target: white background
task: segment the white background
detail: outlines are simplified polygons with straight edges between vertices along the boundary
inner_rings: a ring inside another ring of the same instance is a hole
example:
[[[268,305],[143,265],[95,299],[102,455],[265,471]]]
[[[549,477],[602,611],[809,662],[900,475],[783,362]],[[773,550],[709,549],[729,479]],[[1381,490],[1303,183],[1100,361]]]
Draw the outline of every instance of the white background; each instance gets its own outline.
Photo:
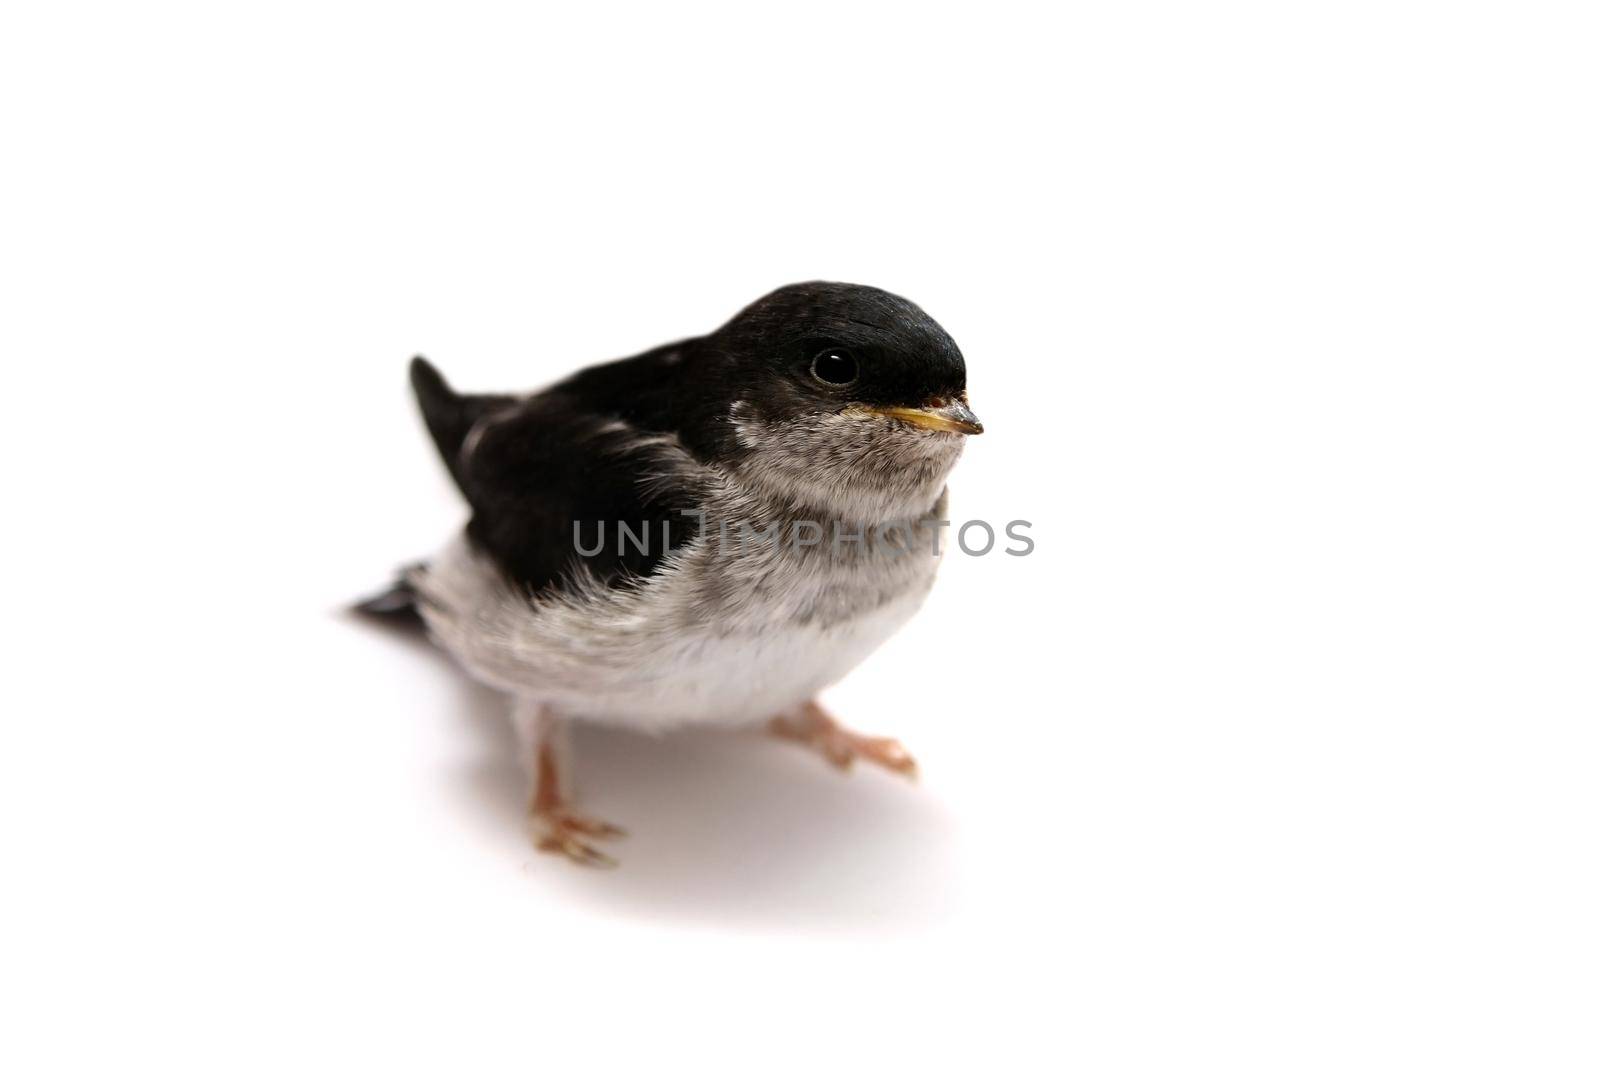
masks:
[[[517,5],[16,5],[0,17],[5,507],[5,690],[0,727],[0,1045],[8,1062],[339,1063],[803,1062],[1593,1064],[1600,1053],[1597,401],[1599,37],[1586,5],[1442,3],[615,7],[581,15]],[[424,350],[465,388],[530,388],[588,363],[711,329],[770,287],[816,277],[874,283],[916,299],[959,340],[985,424],[952,483],[955,516],[1034,522],[1034,556],[951,559],[924,614],[828,698],[842,719],[902,736],[925,767],[919,787],[864,769],[849,777],[761,736],[580,734],[579,775],[589,808],[631,829],[615,873],[580,871],[533,852],[519,826],[520,786],[500,705],[429,650],[341,617],[339,606],[442,543],[465,518],[405,394],[404,359]]]

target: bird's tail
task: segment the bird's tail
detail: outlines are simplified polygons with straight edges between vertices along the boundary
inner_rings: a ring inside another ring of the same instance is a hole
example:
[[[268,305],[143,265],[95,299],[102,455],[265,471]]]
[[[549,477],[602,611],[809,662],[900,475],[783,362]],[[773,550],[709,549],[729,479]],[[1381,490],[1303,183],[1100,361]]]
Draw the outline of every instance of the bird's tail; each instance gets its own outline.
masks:
[[[418,593],[410,577],[420,569],[419,565],[402,570],[393,583],[379,592],[351,605],[351,610],[362,616],[400,625],[421,627],[423,620],[417,610]]]

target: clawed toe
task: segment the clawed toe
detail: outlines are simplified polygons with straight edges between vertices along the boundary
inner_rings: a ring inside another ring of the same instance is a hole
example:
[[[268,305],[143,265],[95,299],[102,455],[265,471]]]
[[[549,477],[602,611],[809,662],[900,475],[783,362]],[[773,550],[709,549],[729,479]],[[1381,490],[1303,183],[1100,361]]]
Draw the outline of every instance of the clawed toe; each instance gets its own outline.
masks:
[[[574,833],[602,839],[616,839],[626,836],[626,831],[620,826],[569,811],[563,811],[557,818],[561,827]]]
[[[858,737],[857,741],[862,755],[867,759],[889,770],[914,779],[918,773],[917,763],[904,746],[894,738]]]
[[[849,770],[858,757],[912,779],[917,777],[917,764],[903,745],[893,738],[866,736],[846,729],[814,703],[809,703],[794,717],[778,716],[771,721],[770,728],[775,735],[814,747],[831,763],[841,770]]]
[[[583,837],[613,839],[625,836],[625,831],[621,827],[562,808],[542,812],[536,811],[530,814],[536,846],[541,851],[560,853],[579,865],[598,868],[610,868],[618,866],[615,859],[590,845]]]

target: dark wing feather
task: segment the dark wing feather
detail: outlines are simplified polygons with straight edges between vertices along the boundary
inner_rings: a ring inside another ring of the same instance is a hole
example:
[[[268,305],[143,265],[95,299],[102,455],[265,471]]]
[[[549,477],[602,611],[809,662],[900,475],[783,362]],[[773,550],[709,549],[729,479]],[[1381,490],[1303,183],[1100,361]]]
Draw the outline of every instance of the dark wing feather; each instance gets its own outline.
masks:
[[[517,403],[515,398],[498,395],[465,395],[456,393],[436,368],[419,354],[410,362],[410,380],[426,425],[444,462],[458,485],[465,491],[460,469],[463,444],[472,428],[482,418],[508,409]]]
[[[674,392],[663,381],[659,352],[613,364],[604,388],[596,388],[593,378],[579,375],[527,400],[446,396],[432,386],[437,374],[423,362],[418,392],[429,426],[456,479],[474,512],[467,533],[509,576],[532,592],[560,586],[582,570],[610,585],[651,575],[669,553],[698,532],[699,520],[684,513],[698,507],[695,486],[682,479],[661,478],[658,449],[641,446],[648,435],[666,430],[662,405]],[[491,401],[471,410],[463,402],[473,400]],[[619,524],[634,536],[619,536]]]

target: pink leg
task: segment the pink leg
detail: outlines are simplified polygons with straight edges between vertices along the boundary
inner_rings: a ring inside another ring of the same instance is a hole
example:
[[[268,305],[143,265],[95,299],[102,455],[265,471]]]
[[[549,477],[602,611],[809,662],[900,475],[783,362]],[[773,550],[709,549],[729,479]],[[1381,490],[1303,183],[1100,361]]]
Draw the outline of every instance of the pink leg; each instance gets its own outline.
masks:
[[[537,847],[542,851],[557,852],[584,866],[613,867],[617,861],[591,846],[583,837],[607,839],[623,836],[624,831],[615,825],[586,816],[573,806],[570,800],[564,723],[546,707],[519,699],[513,709],[513,719],[531,782],[528,816]]]

